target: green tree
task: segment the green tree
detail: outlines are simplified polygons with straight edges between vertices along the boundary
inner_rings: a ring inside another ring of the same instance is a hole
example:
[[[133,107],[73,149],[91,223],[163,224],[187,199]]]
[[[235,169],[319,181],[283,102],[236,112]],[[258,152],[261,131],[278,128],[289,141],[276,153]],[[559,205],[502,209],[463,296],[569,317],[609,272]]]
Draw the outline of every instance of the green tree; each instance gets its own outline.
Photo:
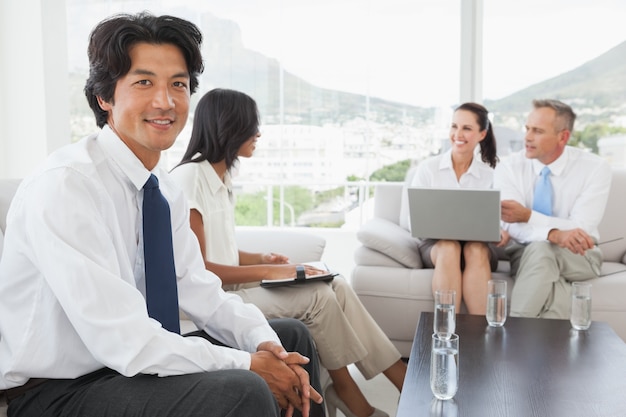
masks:
[[[263,191],[258,193],[250,194],[242,194],[237,196],[235,211],[235,221],[237,225],[244,226],[263,226],[267,225],[267,215],[266,202],[264,198],[266,194]]]
[[[570,145],[588,148],[597,155],[599,151],[598,146],[598,140],[603,137],[619,134],[626,133],[626,128],[597,123],[586,125],[582,131],[575,131],[569,142]]]
[[[246,226],[263,226],[267,225],[267,193],[262,191],[256,193],[242,194],[238,195],[235,210],[235,221],[237,225]],[[293,221],[295,225],[299,216],[303,213],[314,208],[314,200],[312,191],[306,188],[298,186],[290,186],[284,188],[284,200],[285,204],[284,213],[284,220],[286,224],[290,224],[292,220],[290,206],[293,208]],[[276,226],[280,225],[280,197],[279,190],[275,188],[273,198],[273,218],[272,225]]]
[[[399,161],[393,164],[387,165],[373,172],[370,177],[370,181],[404,181],[406,174],[412,164],[410,159],[405,160]]]
[[[315,196],[315,203],[320,204],[333,200],[334,198],[343,196],[345,192],[345,187],[341,186],[333,189],[318,192]]]

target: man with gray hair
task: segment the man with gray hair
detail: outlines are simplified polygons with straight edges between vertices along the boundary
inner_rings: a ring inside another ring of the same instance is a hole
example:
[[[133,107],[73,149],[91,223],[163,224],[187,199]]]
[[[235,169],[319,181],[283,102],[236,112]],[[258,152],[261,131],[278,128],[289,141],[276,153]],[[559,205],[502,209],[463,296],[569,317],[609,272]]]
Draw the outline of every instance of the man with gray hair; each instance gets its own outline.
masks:
[[[597,245],[599,238],[598,226],[603,216],[610,188],[611,170],[607,161],[582,149],[566,145],[573,132],[576,115],[566,103],[550,100],[533,100],[533,109],[528,116],[526,126],[525,149],[504,159],[495,172],[494,187],[501,190],[501,213],[503,222],[513,241],[506,251],[511,261],[511,273],[515,280],[511,300],[511,316],[569,319],[571,282],[588,280],[599,276],[602,262],[602,254]]]

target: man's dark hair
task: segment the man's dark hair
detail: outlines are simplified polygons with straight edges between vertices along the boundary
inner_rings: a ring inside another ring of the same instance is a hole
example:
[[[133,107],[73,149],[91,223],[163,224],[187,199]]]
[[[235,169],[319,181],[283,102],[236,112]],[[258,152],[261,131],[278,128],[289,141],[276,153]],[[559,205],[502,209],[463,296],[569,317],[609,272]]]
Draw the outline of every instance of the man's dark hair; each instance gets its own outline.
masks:
[[[197,104],[194,116],[192,132],[188,146],[180,164],[191,162],[199,162],[206,160],[210,163],[216,163],[224,160],[229,171],[237,160],[239,150],[243,144],[259,133],[260,118],[256,102],[250,96],[238,91],[227,89],[213,89],[204,95]]]
[[[104,20],[95,27],[89,37],[88,55],[90,67],[89,74],[84,90],[89,104],[96,118],[97,125],[101,128],[106,124],[108,112],[101,109],[98,103],[98,97],[107,102],[112,102],[117,81],[129,72],[131,65],[129,51],[132,46],[140,42],[151,44],[172,44],[180,49],[185,59],[190,78],[190,94],[194,93],[198,85],[198,78],[204,69],[201,52],[202,35],[197,26],[186,20],[171,16],[155,16],[147,12],[143,12],[134,15],[128,14],[118,14]]]

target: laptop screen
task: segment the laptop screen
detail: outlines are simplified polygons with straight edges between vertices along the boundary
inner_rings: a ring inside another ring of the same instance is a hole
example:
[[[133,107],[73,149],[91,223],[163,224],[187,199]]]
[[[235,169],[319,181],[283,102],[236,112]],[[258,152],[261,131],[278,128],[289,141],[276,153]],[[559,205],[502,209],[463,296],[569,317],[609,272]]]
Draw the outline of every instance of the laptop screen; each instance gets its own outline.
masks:
[[[408,194],[411,231],[414,237],[423,239],[428,238],[454,240],[496,242],[500,241],[500,191],[491,189],[443,188],[421,187],[408,187]]]

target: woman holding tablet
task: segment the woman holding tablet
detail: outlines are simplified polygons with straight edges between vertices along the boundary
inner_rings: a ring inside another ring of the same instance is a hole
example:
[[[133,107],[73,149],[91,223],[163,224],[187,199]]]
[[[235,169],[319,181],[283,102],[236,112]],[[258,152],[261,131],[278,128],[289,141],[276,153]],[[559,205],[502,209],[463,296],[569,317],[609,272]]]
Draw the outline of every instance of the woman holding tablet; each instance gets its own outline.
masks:
[[[333,383],[324,393],[330,416],[334,417],[338,407],[347,417],[386,417],[386,413],[371,406],[348,371],[347,365],[354,363],[367,380],[382,372],[400,391],[407,368],[397,350],[366,310],[353,290],[343,277],[337,276],[329,283],[315,282],[304,285],[264,288],[260,286],[260,280],[289,278],[296,276],[296,265],[289,263],[287,257],[272,253],[250,253],[239,250],[235,242],[234,199],[231,186],[231,171],[240,157],[252,157],[259,135],[259,117],[256,102],[244,93],[225,89],[213,89],[203,96],[197,105],[190,142],[181,162],[171,173],[183,190],[189,203],[191,228],[197,235],[207,268],[222,278],[224,289],[240,296],[244,301],[255,304],[268,318],[289,317],[299,319],[308,327],[317,347],[321,363],[327,368]],[[315,269],[306,269],[306,275],[320,273]]]

